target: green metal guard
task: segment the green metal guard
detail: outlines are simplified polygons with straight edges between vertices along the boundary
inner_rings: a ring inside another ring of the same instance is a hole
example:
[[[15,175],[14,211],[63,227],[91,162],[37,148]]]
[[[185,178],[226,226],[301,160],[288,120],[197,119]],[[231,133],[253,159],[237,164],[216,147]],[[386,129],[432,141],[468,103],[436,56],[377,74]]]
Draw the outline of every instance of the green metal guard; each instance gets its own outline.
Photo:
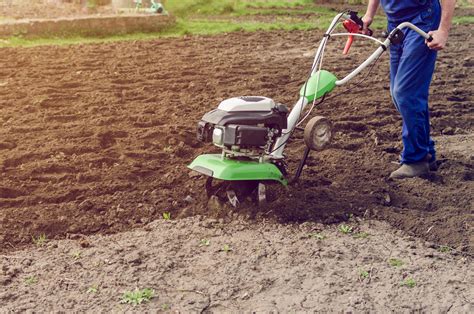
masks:
[[[193,170],[203,174],[220,180],[237,181],[255,180],[259,181],[266,180],[279,182],[284,185],[289,184],[281,172],[274,164],[266,162],[262,163],[254,161],[245,161],[227,158],[223,159],[221,154],[207,154],[198,156],[188,167]]]

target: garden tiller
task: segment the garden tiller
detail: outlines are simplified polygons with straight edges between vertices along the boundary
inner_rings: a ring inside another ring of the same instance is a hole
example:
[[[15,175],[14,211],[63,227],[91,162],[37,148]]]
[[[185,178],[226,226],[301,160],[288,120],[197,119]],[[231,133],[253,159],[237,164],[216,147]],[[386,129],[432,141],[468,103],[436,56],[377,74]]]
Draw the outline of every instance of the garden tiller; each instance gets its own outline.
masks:
[[[206,154],[198,156],[188,167],[193,170],[207,176],[206,188],[208,196],[217,195],[225,197],[235,206],[249,196],[260,203],[266,201],[266,184],[274,182],[284,185],[298,180],[311,150],[319,151],[325,148],[332,138],[332,125],[327,118],[320,116],[312,117],[304,128],[304,141],[307,147],[295,174],[290,181],[285,160],[284,151],[290,137],[309,116],[316,105],[324,100],[326,96],[338,86],[344,85],[379,58],[391,44],[397,44],[403,41],[404,37],[403,29],[410,28],[430,42],[432,37],[411,23],[405,22],[390,32],[385,40],[381,41],[371,36],[370,29],[368,35],[362,34],[363,21],[357,16],[357,12],[348,11],[339,14],[333,19],[316,52],[310,76],[300,90],[300,96],[290,113],[286,106],[266,97],[256,96],[246,96],[227,99],[220,103],[218,108],[206,113],[198,124],[197,133],[198,139],[203,142],[211,142],[222,150],[220,154]],[[331,37],[349,36],[344,51],[347,55],[355,36],[375,41],[379,46],[373,54],[352,72],[340,80],[334,74],[322,69],[323,58],[326,46]],[[340,33],[333,33],[340,22],[348,32]],[[214,179],[219,180],[216,185]],[[309,110],[304,110],[310,105]]]

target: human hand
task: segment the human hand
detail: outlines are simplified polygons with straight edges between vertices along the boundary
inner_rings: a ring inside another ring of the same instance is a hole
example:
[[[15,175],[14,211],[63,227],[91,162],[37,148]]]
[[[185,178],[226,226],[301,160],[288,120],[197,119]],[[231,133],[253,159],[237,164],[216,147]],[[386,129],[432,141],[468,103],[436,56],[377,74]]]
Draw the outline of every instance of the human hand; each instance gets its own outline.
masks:
[[[363,25],[362,33],[365,35],[370,35],[369,27],[372,23],[373,21],[373,17],[369,16],[367,14],[362,17]]]
[[[443,50],[446,46],[447,41],[449,33],[447,31],[440,29],[439,29],[435,31],[430,31],[428,34],[432,36],[433,40],[429,43],[426,39],[425,42],[430,49],[438,51]]]

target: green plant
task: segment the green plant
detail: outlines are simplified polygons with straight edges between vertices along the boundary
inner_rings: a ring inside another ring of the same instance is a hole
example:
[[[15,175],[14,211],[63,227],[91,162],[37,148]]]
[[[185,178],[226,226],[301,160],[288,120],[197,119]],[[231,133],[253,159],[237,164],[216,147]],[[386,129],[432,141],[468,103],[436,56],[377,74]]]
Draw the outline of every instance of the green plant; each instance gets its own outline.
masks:
[[[81,258],[81,256],[82,252],[78,251],[76,251],[72,253],[71,255],[74,259],[78,260],[77,259]]]
[[[162,215],[164,220],[170,220],[171,218],[171,213],[169,212],[164,212]]]
[[[355,234],[354,233],[354,238],[359,239],[364,239],[369,237],[371,235],[366,232],[360,232]]]
[[[201,239],[200,241],[200,245],[198,246],[209,246],[210,244],[210,240],[208,239]]]
[[[399,285],[403,286],[407,286],[406,287],[412,288],[416,286],[416,282],[413,278],[409,278],[405,280]]]
[[[222,250],[225,252],[229,252],[234,250],[227,244],[224,245]]]
[[[38,279],[34,276],[30,276],[25,279],[25,283],[28,285],[36,284],[38,281]]]
[[[96,0],[87,0],[87,8],[90,9],[94,9],[97,7],[97,3]]]
[[[170,306],[169,305],[165,303],[166,304],[162,304],[161,309],[162,307],[162,310],[166,311],[170,309]]]
[[[365,270],[360,270],[359,275],[359,276],[361,279],[365,279],[369,277],[369,272]]]
[[[96,285],[92,285],[94,286],[89,287],[86,292],[87,294],[96,293],[98,292],[98,286]]]
[[[446,245],[443,245],[439,247],[438,250],[440,252],[444,253],[448,253],[452,251],[452,248]]]
[[[348,225],[342,224],[338,227],[338,230],[344,234],[348,234],[352,232],[353,231],[353,227]]]
[[[390,258],[392,259],[389,259],[389,262],[390,266],[395,267],[400,267],[404,265],[404,262],[402,260],[394,258]]]
[[[32,240],[35,245],[39,247],[40,247],[45,245],[47,241],[47,237],[46,234],[42,233],[44,234],[40,234],[38,237],[32,236]]]
[[[318,240],[322,240],[326,238],[325,236],[320,233],[312,233],[308,235],[311,238]]]
[[[147,288],[140,290],[138,288],[134,291],[128,291],[123,294],[122,298],[120,303],[127,304],[131,304],[135,306],[144,303],[149,302],[154,296],[154,290]]]

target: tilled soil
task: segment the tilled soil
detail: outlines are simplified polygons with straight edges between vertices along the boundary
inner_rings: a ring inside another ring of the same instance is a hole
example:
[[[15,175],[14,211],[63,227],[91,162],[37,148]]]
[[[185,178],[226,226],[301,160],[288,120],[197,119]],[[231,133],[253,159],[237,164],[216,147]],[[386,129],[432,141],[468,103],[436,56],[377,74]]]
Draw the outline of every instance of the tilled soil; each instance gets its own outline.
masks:
[[[51,239],[98,233],[111,233],[145,225],[168,211],[173,219],[201,214],[231,220],[235,211],[225,207],[206,208],[203,178],[191,175],[185,166],[199,153],[216,151],[213,147],[200,145],[195,136],[195,124],[204,113],[214,108],[225,98],[242,95],[265,95],[289,105],[297,100],[297,93],[309,71],[315,46],[322,36],[322,32],[278,32],[236,33],[211,37],[197,37],[65,47],[7,48],[0,49],[0,242],[2,251],[16,249],[42,234]],[[313,154],[299,184],[286,190],[274,187],[280,196],[266,208],[259,209],[249,205],[236,211],[249,220],[269,219],[280,223],[307,222],[339,223],[354,215],[385,220],[396,227],[440,245],[447,245],[467,254],[473,254],[472,227],[473,186],[472,135],[473,115],[471,70],[473,65],[469,52],[473,42],[469,26],[459,26],[452,31],[449,48],[440,55],[431,98],[433,134],[448,144],[440,146],[439,171],[426,178],[392,182],[387,179],[388,173],[395,168],[400,150],[400,117],[390,102],[387,57],[382,58],[370,74],[359,78],[359,85],[337,90],[315,111],[332,119],[336,130],[335,141],[329,149]],[[341,77],[366,57],[376,47],[358,42],[349,58],[341,55],[343,43],[339,41],[330,47],[325,57],[325,67]],[[290,170],[294,170],[304,149],[300,134],[296,134],[288,150]],[[464,136],[465,149],[453,150],[446,139]]]
[[[140,229],[110,236],[92,236],[78,241],[70,240],[54,241],[43,247],[13,253],[1,259],[0,285],[7,286],[0,293],[0,309],[7,312],[127,312],[219,313],[238,312],[250,313],[327,312],[377,312],[473,313],[474,308],[473,271],[470,258],[447,252],[441,252],[419,238],[409,237],[380,221],[349,221],[354,228],[353,234],[343,234],[335,228],[312,222],[293,225],[284,225],[269,221],[254,222],[236,217],[230,223],[196,216],[176,221],[157,220]],[[145,288],[154,290],[154,297],[147,303],[134,307],[128,304],[121,304],[124,292]]]

